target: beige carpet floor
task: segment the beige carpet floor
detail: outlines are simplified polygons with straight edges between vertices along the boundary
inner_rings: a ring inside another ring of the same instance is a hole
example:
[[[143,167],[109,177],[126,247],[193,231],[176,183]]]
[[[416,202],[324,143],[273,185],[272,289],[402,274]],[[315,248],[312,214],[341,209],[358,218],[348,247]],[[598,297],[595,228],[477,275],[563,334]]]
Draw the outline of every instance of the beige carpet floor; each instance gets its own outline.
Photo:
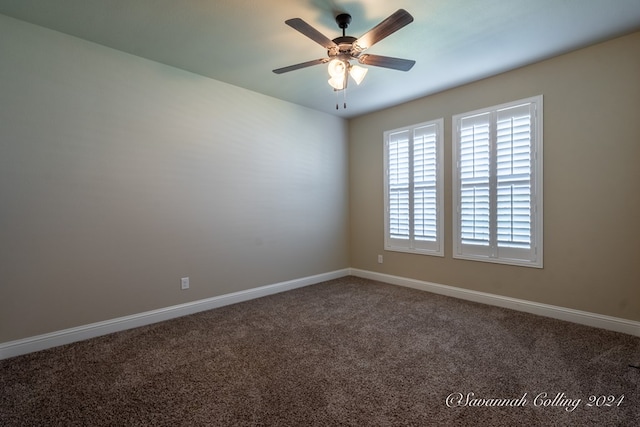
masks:
[[[431,426],[637,426],[640,419],[640,370],[628,365],[640,361],[640,338],[353,277],[347,277],[271,296],[52,349],[0,361],[0,426]]]

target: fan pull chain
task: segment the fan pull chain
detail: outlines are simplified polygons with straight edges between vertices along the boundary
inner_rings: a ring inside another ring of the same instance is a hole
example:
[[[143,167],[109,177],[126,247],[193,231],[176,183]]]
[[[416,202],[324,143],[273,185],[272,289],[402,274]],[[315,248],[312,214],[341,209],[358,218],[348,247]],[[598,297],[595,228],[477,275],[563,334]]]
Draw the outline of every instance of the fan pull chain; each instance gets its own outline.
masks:
[[[346,88],[341,90],[343,93],[343,109],[345,109],[347,108],[346,99]],[[339,110],[339,102],[340,101],[336,100],[336,110]],[[339,91],[334,89],[335,95],[336,93],[336,98],[338,98],[338,92],[341,92]]]

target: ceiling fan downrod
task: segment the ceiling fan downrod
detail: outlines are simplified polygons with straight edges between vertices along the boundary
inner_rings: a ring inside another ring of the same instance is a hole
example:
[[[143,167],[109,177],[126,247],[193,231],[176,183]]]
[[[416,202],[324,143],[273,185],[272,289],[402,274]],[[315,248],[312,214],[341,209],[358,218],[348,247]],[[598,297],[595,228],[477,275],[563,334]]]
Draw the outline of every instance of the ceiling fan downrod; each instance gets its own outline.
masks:
[[[342,37],[346,37],[346,29],[351,22],[352,18],[350,14],[346,13],[342,13],[342,14],[337,15],[335,19],[338,25],[342,30]]]

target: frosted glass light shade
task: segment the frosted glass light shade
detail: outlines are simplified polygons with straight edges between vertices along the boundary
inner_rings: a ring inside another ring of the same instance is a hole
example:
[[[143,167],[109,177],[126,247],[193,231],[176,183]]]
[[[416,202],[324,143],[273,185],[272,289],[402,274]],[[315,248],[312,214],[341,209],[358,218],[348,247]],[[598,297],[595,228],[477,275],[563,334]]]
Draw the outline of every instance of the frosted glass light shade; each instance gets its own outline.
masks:
[[[334,78],[339,76],[343,76],[347,67],[347,66],[342,60],[336,59],[334,59],[329,62],[328,69],[329,75]]]
[[[351,76],[358,85],[362,82],[365,76],[369,69],[355,65],[354,65],[350,67],[350,74]]]
[[[328,80],[328,83],[336,90],[340,90],[344,89],[345,85],[345,76],[343,73],[342,75],[338,75],[333,77]]]

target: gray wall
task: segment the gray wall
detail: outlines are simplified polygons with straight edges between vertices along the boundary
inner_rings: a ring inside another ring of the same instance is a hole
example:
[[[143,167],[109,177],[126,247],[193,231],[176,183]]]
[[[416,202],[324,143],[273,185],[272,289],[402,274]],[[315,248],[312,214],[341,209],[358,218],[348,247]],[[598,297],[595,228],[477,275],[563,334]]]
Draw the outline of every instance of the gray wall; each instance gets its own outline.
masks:
[[[640,319],[640,32],[583,49],[471,84],[351,120],[349,129],[350,163],[351,267],[362,269],[633,320]],[[451,115],[539,94],[544,95],[544,270],[452,259],[451,165]],[[441,117],[445,120],[445,258],[383,251],[383,131]],[[377,264],[377,254],[384,254],[384,264]]]
[[[0,15],[0,342],[4,342],[278,282],[348,268],[348,168],[347,124],[344,120],[123,53]],[[180,277],[191,278],[191,290],[180,291]]]

